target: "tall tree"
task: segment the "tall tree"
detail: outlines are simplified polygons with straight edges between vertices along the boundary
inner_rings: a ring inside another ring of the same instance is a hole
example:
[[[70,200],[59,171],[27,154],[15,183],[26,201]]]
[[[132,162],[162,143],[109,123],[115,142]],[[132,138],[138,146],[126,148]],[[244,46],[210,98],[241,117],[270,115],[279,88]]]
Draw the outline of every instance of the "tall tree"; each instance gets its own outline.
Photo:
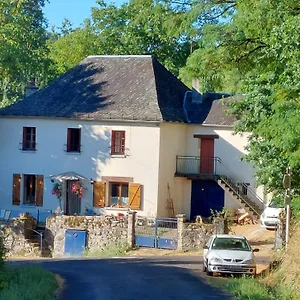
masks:
[[[294,170],[293,181],[295,197],[300,195],[300,141],[298,132],[300,131],[299,119],[300,85],[299,75],[300,63],[300,11],[299,0],[280,0],[276,1],[268,0],[261,1],[251,0],[240,0],[235,2],[233,14],[225,20],[220,20],[215,24],[207,25],[204,29],[199,49],[190,56],[186,68],[181,72],[182,76],[200,76],[206,88],[222,90],[229,88],[233,92],[242,92],[247,95],[242,100],[232,104],[232,111],[237,118],[236,132],[251,132],[248,149],[250,153],[244,158],[253,163],[257,170],[257,175],[260,183],[266,184],[270,191],[280,193],[282,189],[282,175],[287,165],[291,165]],[[220,0],[214,3],[224,3],[229,2]]]
[[[62,36],[53,43],[49,42],[50,56],[54,63],[57,67],[58,73],[62,73],[88,55],[96,54],[109,55],[131,55],[154,54],[173,74],[178,74],[179,68],[185,65],[186,59],[189,53],[189,39],[188,32],[179,30],[185,16],[184,11],[177,10],[172,6],[170,1],[156,0],[133,0],[128,3],[122,5],[118,7],[113,4],[107,5],[102,1],[98,1],[98,7],[92,8],[92,15],[90,20],[86,20],[84,25],[69,34]]]
[[[2,0],[0,3],[0,90],[0,107],[16,101],[24,92],[24,88],[28,80],[32,78],[43,80],[47,66],[45,55],[47,49],[45,45],[46,39],[45,21],[42,10],[44,4],[44,0]]]

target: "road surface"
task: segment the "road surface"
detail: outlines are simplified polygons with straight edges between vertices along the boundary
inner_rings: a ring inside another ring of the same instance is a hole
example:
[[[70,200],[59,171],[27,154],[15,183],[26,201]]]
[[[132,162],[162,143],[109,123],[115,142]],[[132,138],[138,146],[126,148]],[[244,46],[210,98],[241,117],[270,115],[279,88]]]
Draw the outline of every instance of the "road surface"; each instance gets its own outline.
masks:
[[[205,276],[201,270],[201,266],[199,257],[178,256],[174,257],[160,257],[97,259],[58,260],[40,261],[35,263],[41,264],[49,270],[61,275],[66,280],[66,286],[60,298],[62,300],[79,300],[83,299],[92,300],[157,300],[161,299],[165,300],[204,299],[219,299],[226,300],[231,298],[215,288],[208,285],[203,278]]]

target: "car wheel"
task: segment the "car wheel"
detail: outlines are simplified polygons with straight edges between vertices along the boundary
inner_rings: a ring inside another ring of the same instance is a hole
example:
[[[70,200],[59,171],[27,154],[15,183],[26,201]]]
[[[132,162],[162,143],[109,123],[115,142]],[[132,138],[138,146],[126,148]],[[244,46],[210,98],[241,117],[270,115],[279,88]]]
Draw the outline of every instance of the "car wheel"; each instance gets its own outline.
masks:
[[[206,266],[203,264],[202,268],[203,272],[206,272],[207,270]]]
[[[213,276],[213,272],[208,271],[207,269],[206,272],[207,276]]]

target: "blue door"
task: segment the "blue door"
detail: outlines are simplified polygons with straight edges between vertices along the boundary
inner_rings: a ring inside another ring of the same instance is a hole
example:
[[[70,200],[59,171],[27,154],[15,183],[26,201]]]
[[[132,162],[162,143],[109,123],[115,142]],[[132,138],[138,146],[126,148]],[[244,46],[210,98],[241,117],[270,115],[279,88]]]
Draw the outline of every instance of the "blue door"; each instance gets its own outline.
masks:
[[[80,230],[66,230],[65,237],[65,255],[70,256],[80,256],[84,255],[84,253],[86,245],[86,231]]]
[[[216,181],[210,180],[193,180],[192,183],[191,206],[191,220],[195,219],[195,217],[199,215],[203,217],[209,217],[211,214],[211,210],[216,211],[221,211],[224,206],[224,190],[220,187]]]

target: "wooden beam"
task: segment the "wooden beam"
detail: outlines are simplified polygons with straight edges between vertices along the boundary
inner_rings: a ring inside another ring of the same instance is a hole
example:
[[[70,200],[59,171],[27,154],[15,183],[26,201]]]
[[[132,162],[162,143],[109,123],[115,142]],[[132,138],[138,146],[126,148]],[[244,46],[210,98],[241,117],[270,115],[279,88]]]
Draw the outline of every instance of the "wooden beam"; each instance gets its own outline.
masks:
[[[207,139],[218,139],[219,137],[219,135],[215,134],[194,134],[194,138]]]

